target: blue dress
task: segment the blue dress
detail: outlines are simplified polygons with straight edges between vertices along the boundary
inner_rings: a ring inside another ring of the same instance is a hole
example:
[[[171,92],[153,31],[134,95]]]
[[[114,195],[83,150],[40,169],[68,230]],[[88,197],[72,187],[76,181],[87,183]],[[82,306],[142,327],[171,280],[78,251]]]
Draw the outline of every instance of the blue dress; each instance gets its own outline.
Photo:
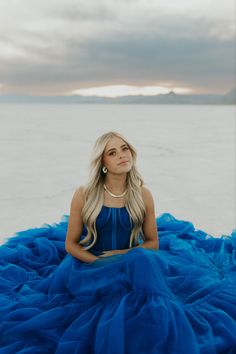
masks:
[[[7,240],[0,248],[0,354],[33,354],[38,353],[59,354],[236,354],[236,229],[231,235],[215,238],[200,230],[196,230],[191,222],[177,219],[169,213],[163,213],[157,219],[159,239],[159,249],[146,249],[142,247],[132,247],[126,254],[117,254],[98,259],[90,263],[82,262],[65,251],[65,240],[68,223],[68,215],[64,215],[60,222],[18,232]],[[103,206],[96,220],[98,239],[89,251],[97,256],[104,250],[128,248],[132,222],[126,208],[112,208]],[[87,229],[84,225],[82,239],[86,234]]]

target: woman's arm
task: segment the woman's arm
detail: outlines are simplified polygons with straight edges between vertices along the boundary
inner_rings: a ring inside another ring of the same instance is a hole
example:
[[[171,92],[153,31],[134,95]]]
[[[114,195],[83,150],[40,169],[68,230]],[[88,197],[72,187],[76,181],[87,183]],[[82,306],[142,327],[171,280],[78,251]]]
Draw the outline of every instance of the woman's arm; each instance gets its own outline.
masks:
[[[143,198],[146,208],[146,215],[144,219],[143,226],[142,225],[144,236],[145,236],[145,240],[142,245],[136,246],[137,247],[151,248],[154,249],[158,250],[159,248],[159,242],[157,226],[155,214],[155,210],[154,201],[152,195],[150,191],[147,187],[142,186],[142,194]]]
[[[90,263],[94,261],[99,258],[90,252],[86,250],[84,250],[82,246],[78,244],[80,238],[83,230],[83,223],[81,215],[81,212],[84,204],[84,200],[83,187],[81,186],[76,189],[76,190],[73,196],[71,203],[67,234],[66,236],[65,247],[66,251],[76,258],[84,262]]]

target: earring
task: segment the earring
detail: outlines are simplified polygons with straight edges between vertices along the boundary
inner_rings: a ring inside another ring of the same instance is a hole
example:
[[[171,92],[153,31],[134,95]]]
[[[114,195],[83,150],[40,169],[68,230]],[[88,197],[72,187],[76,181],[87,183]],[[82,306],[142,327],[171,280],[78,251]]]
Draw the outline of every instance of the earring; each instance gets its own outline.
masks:
[[[107,173],[107,168],[104,166],[103,165],[102,171],[105,173]]]

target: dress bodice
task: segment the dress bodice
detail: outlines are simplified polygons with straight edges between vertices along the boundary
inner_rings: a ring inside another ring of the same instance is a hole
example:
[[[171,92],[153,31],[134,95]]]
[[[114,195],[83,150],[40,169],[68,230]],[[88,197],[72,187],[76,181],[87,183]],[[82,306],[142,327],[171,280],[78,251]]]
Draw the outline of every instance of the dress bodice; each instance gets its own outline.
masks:
[[[117,208],[115,207],[108,207],[103,205],[101,210],[96,220],[97,239],[95,243],[88,251],[98,256],[102,251],[118,249],[125,249],[129,248],[130,237],[133,225],[133,222],[126,208],[126,207]],[[82,235],[81,240],[84,238],[87,232],[85,224]]]

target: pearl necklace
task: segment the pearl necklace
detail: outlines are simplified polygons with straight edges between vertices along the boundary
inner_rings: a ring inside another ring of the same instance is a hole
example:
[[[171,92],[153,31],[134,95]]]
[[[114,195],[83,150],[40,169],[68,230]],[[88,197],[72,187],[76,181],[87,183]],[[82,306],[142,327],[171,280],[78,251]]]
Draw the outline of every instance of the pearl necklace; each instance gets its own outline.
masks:
[[[103,184],[104,188],[112,197],[119,198],[123,197],[127,192],[127,188],[125,191],[126,192],[121,193],[123,194],[117,195],[116,195],[110,192],[107,188],[105,184],[104,185]]]

